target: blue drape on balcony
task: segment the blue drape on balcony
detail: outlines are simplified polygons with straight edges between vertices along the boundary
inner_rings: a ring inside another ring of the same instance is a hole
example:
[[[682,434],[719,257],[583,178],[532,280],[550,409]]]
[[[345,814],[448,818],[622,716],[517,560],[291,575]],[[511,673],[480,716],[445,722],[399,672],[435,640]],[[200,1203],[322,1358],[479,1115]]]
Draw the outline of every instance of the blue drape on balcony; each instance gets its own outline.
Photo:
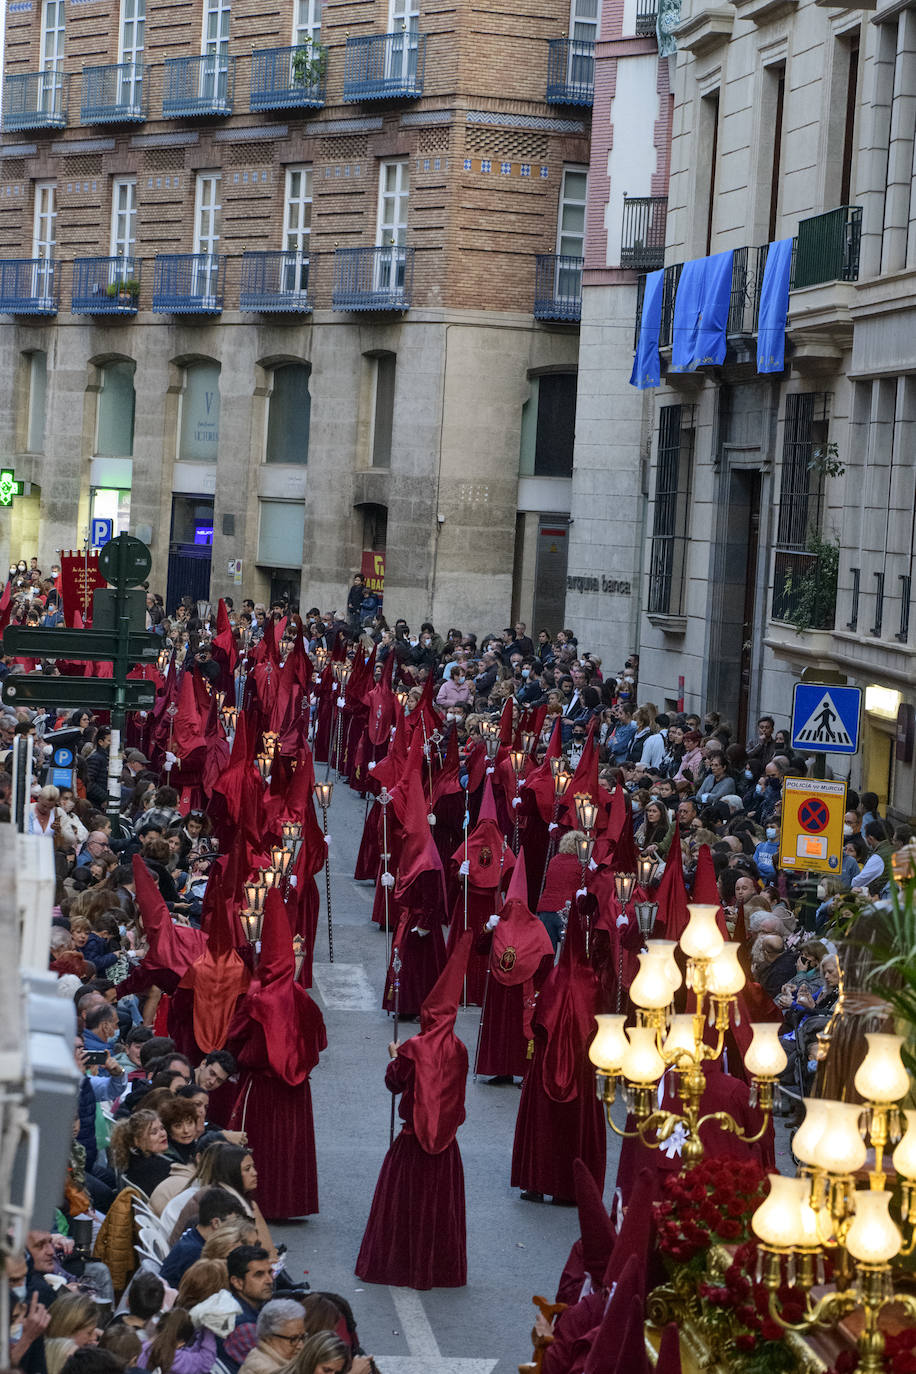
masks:
[[[672,335],[672,371],[692,371],[703,364],[722,364],[726,351],[726,332],[732,288],[732,250],[713,256],[685,263],[678,284],[674,308]]]
[[[641,390],[660,386],[660,368],[659,343],[662,309],[664,270],[661,269],[646,275],[637,348],[630,380],[630,384]]]
[[[786,239],[769,244],[762,282],[759,309],[757,349],[757,373],[775,373],[784,370],[785,336],[789,298],[789,288],[792,251],[792,239]]]

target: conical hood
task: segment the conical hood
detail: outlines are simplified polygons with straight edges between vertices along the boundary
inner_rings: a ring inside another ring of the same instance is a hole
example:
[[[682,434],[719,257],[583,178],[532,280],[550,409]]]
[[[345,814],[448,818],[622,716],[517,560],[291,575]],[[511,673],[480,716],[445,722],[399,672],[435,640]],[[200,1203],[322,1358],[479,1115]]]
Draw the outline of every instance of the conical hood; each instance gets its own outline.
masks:
[[[264,986],[274,981],[293,980],[295,967],[291,927],[282,895],[277,887],[270,887],[266,894],[257,971],[258,981]]]
[[[498,818],[492,784],[491,775],[487,774],[485,780],[482,798],[478,814],[478,823],[483,820],[491,820],[498,823]]]
[[[528,889],[526,864],[523,847],[520,847],[515,866],[513,870],[510,883],[506,894],[505,907],[514,902],[520,903],[524,908],[528,909]]]
[[[648,1259],[654,1231],[653,1203],[655,1199],[656,1185],[652,1172],[644,1168],[638,1174],[604,1277],[604,1286],[610,1289],[623,1277],[626,1265],[635,1262],[638,1266],[639,1290],[640,1296],[644,1296]]]
[[[655,895],[658,906],[657,922],[664,927],[664,938],[679,941],[690,917],[687,908],[687,895],[682,865],[679,824],[676,820],[664,872]]]
[[[512,875],[505,903],[493,935],[490,958],[490,971],[496,981],[505,986],[515,986],[532,979],[542,960],[553,953],[553,947],[545,926],[529,909],[524,849],[520,849]],[[533,987],[530,987],[523,1011],[523,1026],[526,1037],[531,1039],[534,1002]]]
[[[682,1374],[679,1331],[676,1323],[670,1321],[663,1330],[659,1348],[655,1374]]]
[[[511,748],[513,737],[514,715],[514,698],[509,696],[504,703],[500,719],[500,745],[506,748]]]
[[[602,1194],[591,1172],[580,1158],[576,1158],[573,1163],[576,1202],[578,1211],[583,1267],[590,1276],[594,1288],[600,1288],[615,1242],[615,1232],[604,1205]]]
[[[709,845],[704,844],[699,847],[696,870],[691,895],[693,903],[712,905],[717,907],[717,924],[723,937],[727,942],[730,938],[721,905],[721,899],[716,882],[714,865]],[[736,933],[735,940],[739,938]]]
[[[451,1144],[465,1116],[464,1100],[468,1066],[467,1049],[454,1033],[454,1025],[473,935],[469,929],[463,933],[456,942],[445,968],[425,1000],[421,1009],[421,1032],[401,1046],[399,1053],[414,1064],[414,1130],[420,1147],[428,1154],[439,1154]]]
[[[444,968],[421,1006],[420,1018],[421,1034],[431,1034],[453,1029],[461,997],[472,933],[468,931],[462,933]]]

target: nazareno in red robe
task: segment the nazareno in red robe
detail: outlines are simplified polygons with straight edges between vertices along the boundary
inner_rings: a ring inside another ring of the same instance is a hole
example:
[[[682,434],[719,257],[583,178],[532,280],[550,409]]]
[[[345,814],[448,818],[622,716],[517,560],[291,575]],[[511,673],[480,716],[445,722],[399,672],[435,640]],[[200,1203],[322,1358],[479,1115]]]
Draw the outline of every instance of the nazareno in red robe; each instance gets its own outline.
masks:
[[[491,784],[488,777],[477,823],[468,836],[466,853],[468,866],[466,925],[465,914],[464,880],[459,869],[465,858],[465,847],[463,843],[451,854],[452,862],[458,870],[457,884],[458,894],[452,910],[447,946],[449,953],[465,928],[470,929],[475,937],[481,936],[488,919],[500,909],[500,892],[508,881],[515,864],[515,857],[498,826]],[[482,951],[474,941],[469,959],[466,982],[466,1003],[472,1005],[483,1005],[487,976],[488,943]]]
[[[467,1280],[465,1201],[463,1167],[455,1134],[465,1118],[464,1100],[468,1066],[467,1049],[453,1032],[471,939],[469,931],[461,936],[447,964],[421,1009],[421,1032],[402,1045],[386,1073],[388,1091],[402,1094],[398,1110],[403,1124],[382,1165],[355,1270],[358,1277],[367,1282],[425,1290],[436,1287],[461,1287]]]
[[[594,1019],[598,982],[586,959],[583,923],[575,901],[559,961],[549,975],[540,994],[534,1016],[534,1055],[522,1089],[512,1155],[511,1186],[569,1201],[575,1199],[574,1160],[579,1156],[592,1174],[599,1188],[603,1189],[606,1160],[606,1128],[602,1109],[596,1095],[595,1073],[586,1051],[597,1026]]]
[[[259,959],[255,975],[229,1027],[227,1046],[238,1061],[242,1077],[229,1128],[245,1131],[259,1173],[258,1204],[266,1217],[277,1219],[308,1215],[318,1211],[317,1167],[309,1076],[327,1043],[323,1017],[305,990],[296,983],[292,928],[279,890],[271,887],[266,898]]]

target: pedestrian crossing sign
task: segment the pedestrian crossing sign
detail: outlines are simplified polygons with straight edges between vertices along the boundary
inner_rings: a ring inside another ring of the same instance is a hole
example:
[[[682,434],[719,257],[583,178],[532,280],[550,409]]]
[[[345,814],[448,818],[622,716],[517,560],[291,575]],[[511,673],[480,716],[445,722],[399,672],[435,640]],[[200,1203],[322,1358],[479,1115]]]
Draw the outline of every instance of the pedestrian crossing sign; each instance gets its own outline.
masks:
[[[861,688],[805,683],[797,683],[794,690],[792,725],[792,748],[800,752],[818,752],[836,754],[853,754],[857,751],[861,702]]]
[[[782,869],[797,871],[817,871],[839,876],[842,866],[844,817],[846,808],[846,782],[788,777],[783,782],[779,857],[778,862]]]

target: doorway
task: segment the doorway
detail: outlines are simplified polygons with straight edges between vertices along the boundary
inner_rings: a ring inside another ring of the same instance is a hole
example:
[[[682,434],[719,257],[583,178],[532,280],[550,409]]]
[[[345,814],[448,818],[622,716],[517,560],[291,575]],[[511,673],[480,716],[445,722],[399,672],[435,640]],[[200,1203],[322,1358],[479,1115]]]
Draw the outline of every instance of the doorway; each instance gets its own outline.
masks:
[[[532,638],[542,626],[553,634],[564,625],[566,594],[566,580],[568,560],[568,516],[542,515],[538,520],[532,617]]]
[[[710,631],[708,703],[733,725],[735,740],[745,740],[751,708],[758,614],[758,578],[761,499],[761,472],[750,468],[730,467],[722,479],[725,499],[722,504],[720,529],[713,555],[713,597],[710,609]]]
[[[209,599],[214,521],[214,498],[203,495],[173,495],[169,550],[166,606],[171,614],[186,595],[193,601]]]

